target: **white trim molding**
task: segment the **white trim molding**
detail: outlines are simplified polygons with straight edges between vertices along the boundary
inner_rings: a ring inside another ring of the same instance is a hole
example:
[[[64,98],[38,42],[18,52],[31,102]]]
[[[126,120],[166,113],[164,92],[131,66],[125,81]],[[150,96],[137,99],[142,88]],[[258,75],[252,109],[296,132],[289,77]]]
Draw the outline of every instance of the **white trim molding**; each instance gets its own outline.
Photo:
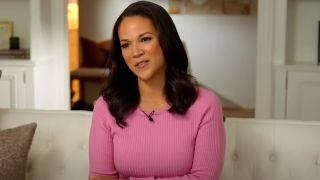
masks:
[[[258,5],[258,20],[257,55],[256,83],[256,93],[255,116],[257,118],[270,118],[272,113],[272,107],[271,109],[272,101],[272,71],[273,51],[274,23],[274,19],[275,15],[274,10],[275,0],[259,0]]]

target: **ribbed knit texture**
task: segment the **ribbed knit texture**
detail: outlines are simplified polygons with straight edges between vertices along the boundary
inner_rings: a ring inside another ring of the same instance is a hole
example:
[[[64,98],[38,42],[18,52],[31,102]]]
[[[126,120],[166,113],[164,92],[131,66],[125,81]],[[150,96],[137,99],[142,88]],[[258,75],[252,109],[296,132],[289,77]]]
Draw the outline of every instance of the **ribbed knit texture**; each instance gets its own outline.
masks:
[[[107,104],[101,97],[96,101],[93,114],[90,136],[90,146],[89,150],[90,164],[90,176],[105,175],[110,175],[124,179],[138,179],[145,180],[149,179],[178,180],[218,180],[222,170],[225,150],[225,134],[223,124],[223,118],[221,105],[217,96],[212,92],[203,88],[199,88],[199,94],[197,99],[184,116],[168,112],[169,106],[155,112],[153,116],[154,122],[150,122],[142,110],[138,108],[125,119],[129,126],[122,128],[118,127],[108,109]]]

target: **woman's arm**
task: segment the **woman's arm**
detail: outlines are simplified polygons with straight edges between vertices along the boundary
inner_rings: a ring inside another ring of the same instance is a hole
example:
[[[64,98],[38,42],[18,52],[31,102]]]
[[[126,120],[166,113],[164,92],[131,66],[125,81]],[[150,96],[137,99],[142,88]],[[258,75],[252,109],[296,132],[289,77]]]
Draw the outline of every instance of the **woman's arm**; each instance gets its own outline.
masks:
[[[114,166],[113,153],[113,141],[111,133],[110,124],[110,120],[111,116],[107,108],[106,103],[101,96],[96,102],[94,107],[89,140],[89,176],[93,178],[116,177],[118,176],[118,172],[116,170]]]

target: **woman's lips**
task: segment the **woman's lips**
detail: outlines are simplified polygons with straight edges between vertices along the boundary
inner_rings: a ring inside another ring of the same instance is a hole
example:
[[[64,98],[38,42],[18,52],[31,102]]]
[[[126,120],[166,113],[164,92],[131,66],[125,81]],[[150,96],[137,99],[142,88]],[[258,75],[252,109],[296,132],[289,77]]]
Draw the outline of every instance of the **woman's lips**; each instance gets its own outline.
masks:
[[[135,64],[135,67],[139,69],[141,69],[148,65],[149,61],[148,60],[144,60],[142,61],[141,61]]]

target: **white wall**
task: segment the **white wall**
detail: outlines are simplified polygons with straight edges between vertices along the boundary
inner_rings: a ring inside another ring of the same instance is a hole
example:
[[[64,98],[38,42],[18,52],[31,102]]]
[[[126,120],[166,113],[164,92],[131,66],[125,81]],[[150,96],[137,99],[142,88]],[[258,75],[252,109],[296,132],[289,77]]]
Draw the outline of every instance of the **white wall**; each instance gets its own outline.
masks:
[[[117,18],[124,9],[131,3],[138,0],[96,0],[92,1],[84,0],[78,0],[79,4],[79,12],[80,10],[79,19],[80,19],[79,26],[79,34],[84,37],[89,38],[96,41],[102,40],[107,38],[111,38],[113,25]],[[168,7],[168,1],[166,0],[158,1],[160,0],[149,0],[152,2],[156,2],[164,7]]]
[[[221,97],[224,106],[240,106],[250,108],[254,108],[255,104],[255,78],[256,56],[256,42],[257,20],[256,15],[248,16],[233,16],[211,15],[174,15],[172,16],[182,40],[185,42],[190,60],[191,70],[200,83],[216,91]],[[130,2],[134,2],[134,0],[119,1],[115,0],[95,0],[95,1],[79,0],[80,10],[80,35],[91,39],[97,41],[111,38],[113,24],[120,13]],[[168,1],[153,1],[161,4],[164,8],[168,8]]]
[[[30,14],[29,1],[27,0],[0,0],[1,3],[0,8],[0,21],[10,21],[14,22],[13,25],[13,34],[14,36],[18,36],[20,39],[20,47],[23,48],[29,48],[30,46]]]
[[[209,87],[217,92],[220,96],[225,106],[241,106],[250,108],[254,108],[255,94],[255,78],[256,56],[256,17],[250,16],[182,16],[175,15],[173,18],[175,22],[181,38],[185,42],[189,57],[192,72],[199,82]]]

